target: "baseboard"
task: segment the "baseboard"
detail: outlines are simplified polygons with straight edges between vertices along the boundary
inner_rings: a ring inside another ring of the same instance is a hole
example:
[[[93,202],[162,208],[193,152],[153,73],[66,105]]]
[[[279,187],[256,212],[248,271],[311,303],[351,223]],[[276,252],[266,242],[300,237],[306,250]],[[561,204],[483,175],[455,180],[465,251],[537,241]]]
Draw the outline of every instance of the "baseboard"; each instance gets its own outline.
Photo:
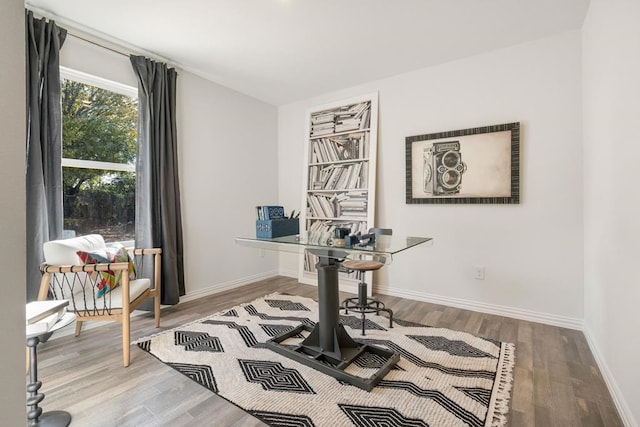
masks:
[[[633,415],[606,362],[606,360],[603,356],[602,353],[589,328],[585,325],[583,329],[584,334],[591,351],[600,370],[620,416],[623,422],[624,426],[631,427],[638,427],[638,424]]]
[[[272,271],[244,277],[235,280],[219,283],[209,287],[192,292],[189,292],[185,295],[180,297],[180,303],[194,300],[203,297],[240,287],[248,284],[278,276],[280,274],[276,271]]]
[[[573,318],[497,305],[477,302],[473,301],[393,288],[375,287],[373,291],[377,293],[454,307],[491,314],[497,315],[573,329],[584,330],[584,324],[582,319]],[[217,284],[194,292],[190,292],[180,298],[180,303],[190,301],[239,287],[262,280],[268,279],[279,275],[288,277],[297,278],[297,271],[271,271]],[[342,291],[357,294],[357,284],[352,284],[345,282],[340,285]],[[73,332],[61,331],[53,335],[64,336]],[[97,326],[102,322],[92,322]]]
[[[583,331],[584,323],[582,319],[573,318],[528,310],[518,309],[510,307],[436,295],[394,288],[377,287],[373,290],[377,293],[443,305],[497,315]],[[179,298],[181,303],[240,287],[248,284],[278,276],[297,278],[297,271],[288,270],[271,271],[216,284],[210,287],[189,293]],[[357,294],[357,281],[342,281],[340,287],[341,291]]]
[[[582,319],[574,318],[546,313],[514,308],[505,306],[484,303],[468,300],[406,290],[395,288],[375,287],[375,292],[377,293],[443,305],[485,313],[497,315],[540,323],[577,330],[583,330],[584,323]]]
[[[298,271],[296,270],[280,270],[279,273],[280,276],[288,277],[293,278],[297,278],[298,276]]]

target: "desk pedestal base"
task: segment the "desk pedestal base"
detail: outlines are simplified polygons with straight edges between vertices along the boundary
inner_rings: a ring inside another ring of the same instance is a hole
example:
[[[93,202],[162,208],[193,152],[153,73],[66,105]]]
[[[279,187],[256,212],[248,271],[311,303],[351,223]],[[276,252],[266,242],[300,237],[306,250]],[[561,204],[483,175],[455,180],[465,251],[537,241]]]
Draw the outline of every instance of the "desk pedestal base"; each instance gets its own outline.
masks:
[[[312,328],[306,325],[299,326],[277,337],[267,341],[267,346],[274,351],[342,381],[346,382],[367,391],[371,391],[375,386],[393,367],[399,360],[399,353],[374,346],[356,342],[347,334],[342,325],[338,325],[333,329],[334,351],[326,351],[319,344],[319,326]],[[384,359],[384,363],[377,372],[368,378],[359,377],[345,372],[345,369],[359,357],[366,353],[374,354]],[[297,335],[304,330],[312,332],[299,346],[286,346],[281,344],[284,340]]]
[[[65,411],[51,411],[43,413],[38,404],[45,398],[44,393],[39,393],[42,383],[37,376],[37,346],[40,341],[38,336],[27,337],[27,345],[30,351],[30,365],[29,369],[30,373],[30,382],[27,386],[27,390],[30,394],[27,400],[27,404],[30,408],[27,414],[28,426],[65,427],[69,425],[71,421],[71,415]]]

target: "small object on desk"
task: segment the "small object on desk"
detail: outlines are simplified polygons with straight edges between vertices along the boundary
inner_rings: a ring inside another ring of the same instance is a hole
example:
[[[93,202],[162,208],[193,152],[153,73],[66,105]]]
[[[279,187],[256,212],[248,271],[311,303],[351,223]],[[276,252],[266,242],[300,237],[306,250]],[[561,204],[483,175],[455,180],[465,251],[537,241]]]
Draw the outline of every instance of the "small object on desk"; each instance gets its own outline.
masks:
[[[339,247],[345,247],[346,243],[345,238],[350,234],[351,230],[347,228],[336,228],[334,231],[334,246]]]
[[[370,246],[375,244],[375,239],[376,241],[375,234],[373,233],[370,233],[359,236],[360,242],[359,241],[359,246]]]
[[[26,304],[26,319],[27,325],[33,324],[55,313],[63,312],[65,308],[69,304],[69,300],[48,300],[46,301],[35,301]]]
[[[27,336],[31,336],[39,334],[43,334],[50,331],[53,326],[60,320],[66,311],[69,301],[67,300],[49,300],[45,301],[35,301],[26,304],[26,330]]]
[[[34,323],[26,325],[26,332],[27,336],[40,335],[49,332],[52,328],[60,319],[65,312],[54,312],[48,316]]]
[[[274,205],[268,206],[263,206],[264,214],[264,220],[274,220],[281,219],[285,218],[284,206]]]
[[[299,232],[299,220],[295,218],[293,219],[260,220],[256,220],[256,238],[272,238],[298,234]]]
[[[273,220],[282,219],[286,218],[285,214],[284,207],[279,205],[267,205],[263,206],[256,206],[257,214],[257,220]]]
[[[358,233],[345,236],[345,247],[350,247],[358,245],[360,242],[360,232],[358,232]]]

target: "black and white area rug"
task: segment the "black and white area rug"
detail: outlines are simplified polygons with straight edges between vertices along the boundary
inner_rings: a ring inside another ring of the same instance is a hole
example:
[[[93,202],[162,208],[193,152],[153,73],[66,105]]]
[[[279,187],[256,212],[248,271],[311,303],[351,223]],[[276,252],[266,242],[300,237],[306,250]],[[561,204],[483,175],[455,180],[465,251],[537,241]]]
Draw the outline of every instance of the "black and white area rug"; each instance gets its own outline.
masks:
[[[341,321],[354,339],[392,349],[401,353],[400,361],[370,393],[282,356],[264,346],[267,340],[301,323],[312,325],[318,317],[317,302],[308,298],[279,294],[272,294],[256,300],[138,341],[138,346],[183,374],[271,426],[433,426],[505,426],[512,384],[515,350],[514,344],[480,338],[467,333],[415,324],[394,319],[394,328],[388,329],[388,317],[368,315],[366,323],[366,337],[360,335],[360,319],[358,315],[341,315]],[[361,357],[347,369],[351,374],[368,377],[381,362],[375,358]],[[290,339],[292,344],[304,338],[300,336]]]

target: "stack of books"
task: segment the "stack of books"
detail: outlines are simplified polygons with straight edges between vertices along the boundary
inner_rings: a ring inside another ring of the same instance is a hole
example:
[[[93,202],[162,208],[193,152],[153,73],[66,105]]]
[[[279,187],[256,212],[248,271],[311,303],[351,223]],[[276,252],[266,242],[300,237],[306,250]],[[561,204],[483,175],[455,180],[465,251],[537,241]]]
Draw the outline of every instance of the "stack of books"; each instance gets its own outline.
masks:
[[[348,193],[338,195],[336,198],[337,205],[336,210],[337,216],[348,218],[367,218],[367,194],[363,191],[353,191]]]
[[[265,206],[256,206],[256,212],[258,220],[275,220],[282,219],[286,218],[283,206],[271,205]]]
[[[311,119],[311,123],[310,136],[315,137],[328,134],[331,134],[335,132],[335,114],[329,111],[318,114],[312,115]]]
[[[360,130],[369,128],[371,103],[369,102],[360,103],[319,112],[311,115],[311,120],[310,135],[312,138],[342,132]]]
[[[45,301],[35,301],[26,304],[26,334],[29,336],[46,333],[50,331],[53,326],[60,320],[65,313],[69,302],[68,300],[49,300]]]

